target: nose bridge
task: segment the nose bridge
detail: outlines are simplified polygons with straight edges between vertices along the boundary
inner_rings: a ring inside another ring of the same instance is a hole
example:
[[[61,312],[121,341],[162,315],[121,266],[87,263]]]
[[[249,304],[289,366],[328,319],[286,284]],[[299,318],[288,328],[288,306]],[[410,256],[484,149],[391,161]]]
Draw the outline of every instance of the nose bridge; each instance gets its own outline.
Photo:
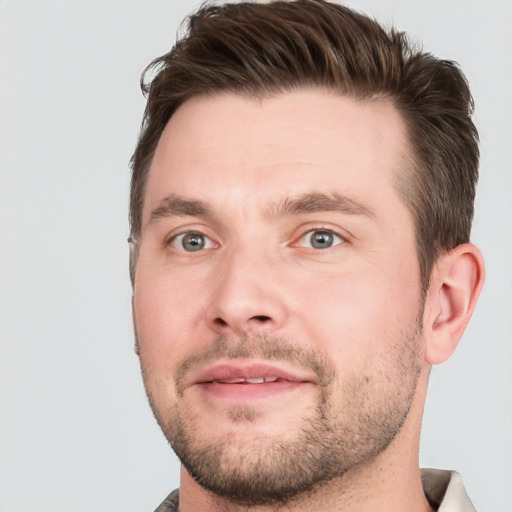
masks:
[[[215,280],[215,284],[208,313],[208,320],[214,329],[223,333],[271,332],[280,328],[286,318],[286,309],[283,297],[276,279],[278,275],[277,261],[263,248],[257,244],[245,244],[227,250],[223,258]]]

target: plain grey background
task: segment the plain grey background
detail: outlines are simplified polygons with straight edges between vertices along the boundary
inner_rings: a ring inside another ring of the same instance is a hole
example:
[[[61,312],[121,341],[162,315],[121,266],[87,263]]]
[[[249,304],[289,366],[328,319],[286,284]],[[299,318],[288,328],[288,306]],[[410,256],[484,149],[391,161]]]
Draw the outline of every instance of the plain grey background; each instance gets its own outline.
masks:
[[[133,346],[127,256],[128,161],[133,150],[144,105],[138,85],[140,72],[151,59],[169,50],[182,17],[198,4],[193,1],[122,0],[114,1],[85,0],[51,1],[0,0],[0,512],[110,512],[151,511],[178,482],[179,465],[161,434],[146,403]],[[512,512],[512,82],[512,4],[509,0],[479,1],[360,1],[349,4],[416,35],[430,52],[458,61],[469,78],[476,102],[476,120],[481,136],[481,175],[473,239],[482,249],[487,262],[487,282],[472,323],[452,359],[433,370],[424,424],[420,464],[461,471],[468,491],[479,511]]]

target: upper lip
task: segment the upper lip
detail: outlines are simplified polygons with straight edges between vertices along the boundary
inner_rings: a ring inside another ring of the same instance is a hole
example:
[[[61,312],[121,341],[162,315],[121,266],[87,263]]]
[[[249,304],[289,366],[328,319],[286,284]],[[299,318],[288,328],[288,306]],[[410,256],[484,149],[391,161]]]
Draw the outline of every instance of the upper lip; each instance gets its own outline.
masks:
[[[291,382],[312,382],[311,377],[304,375],[303,371],[299,372],[286,370],[274,364],[249,361],[230,361],[228,362],[217,362],[200,371],[197,375],[192,378],[192,384],[198,384],[235,379],[256,379],[283,380]]]

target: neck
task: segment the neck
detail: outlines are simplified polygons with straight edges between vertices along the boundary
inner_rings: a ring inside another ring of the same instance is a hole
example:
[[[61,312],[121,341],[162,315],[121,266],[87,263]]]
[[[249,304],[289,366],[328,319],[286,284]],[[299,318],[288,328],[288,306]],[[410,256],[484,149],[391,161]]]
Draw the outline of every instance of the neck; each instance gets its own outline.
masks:
[[[369,512],[373,511],[384,512],[433,512],[425,497],[421,483],[417,453],[410,453],[405,461],[403,457],[399,464],[391,463],[388,457],[381,457],[372,463],[370,467],[363,467],[350,471],[340,478],[318,488],[313,492],[301,496],[283,505],[260,506],[250,507],[234,504],[219,497],[199,486],[186,470],[182,469],[180,492],[180,512],[191,512],[199,510],[206,512],[308,512],[312,510],[319,512]],[[391,445],[387,450],[394,450]]]
[[[418,466],[414,471],[406,471],[404,467],[397,468],[391,466],[387,468],[379,468],[378,472],[371,477],[362,470],[348,473],[339,479],[317,489],[313,492],[282,505],[257,506],[249,507],[231,503],[205,490],[194,481],[183,468],[180,490],[180,512],[191,512],[199,510],[206,512],[307,512],[313,510],[320,512],[369,512],[373,511],[384,512],[433,512],[425,496],[422,488]]]

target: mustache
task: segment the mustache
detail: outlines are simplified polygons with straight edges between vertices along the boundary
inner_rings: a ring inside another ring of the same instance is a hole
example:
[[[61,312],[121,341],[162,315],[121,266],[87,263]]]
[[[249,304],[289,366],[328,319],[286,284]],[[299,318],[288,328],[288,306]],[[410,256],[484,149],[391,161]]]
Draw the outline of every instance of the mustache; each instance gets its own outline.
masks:
[[[328,356],[316,350],[299,346],[288,340],[281,337],[262,333],[236,336],[219,336],[212,345],[188,357],[179,364],[176,376],[176,386],[178,390],[182,389],[185,376],[192,368],[200,364],[221,359],[261,359],[269,361],[287,362],[303,369],[312,371],[316,376],[320,386],[325,387],[331,383],[336,374],[335,365]]]

